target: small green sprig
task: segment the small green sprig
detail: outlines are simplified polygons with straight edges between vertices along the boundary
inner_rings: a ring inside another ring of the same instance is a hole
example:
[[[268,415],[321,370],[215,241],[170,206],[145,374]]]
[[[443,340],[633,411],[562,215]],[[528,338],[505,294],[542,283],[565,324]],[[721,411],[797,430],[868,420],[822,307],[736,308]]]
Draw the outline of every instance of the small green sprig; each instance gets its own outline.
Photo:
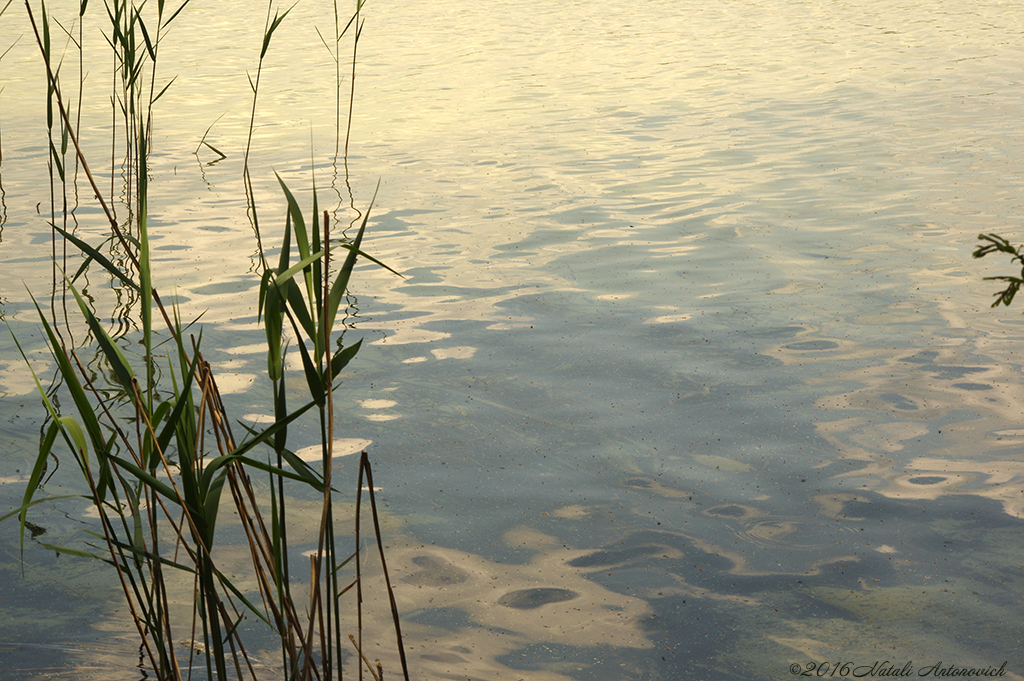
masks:
[[[978,239],[985,243],[976,247],[972,255],[976,258],[981,258],[996,252],[1006,253],[1011,256],[1011,260],[1021,265],[1021,276],[1004,276],[984,277],[985,281],[1002,281],[1007,283],[1006,288],[992,295],[997,298],[990,307],[997,307],[1001,304],[1009,306],[1020,288],[1024,283],[1024,245],[1014,247],[1009,241],[1002,237],[994,234],[979,234]]]

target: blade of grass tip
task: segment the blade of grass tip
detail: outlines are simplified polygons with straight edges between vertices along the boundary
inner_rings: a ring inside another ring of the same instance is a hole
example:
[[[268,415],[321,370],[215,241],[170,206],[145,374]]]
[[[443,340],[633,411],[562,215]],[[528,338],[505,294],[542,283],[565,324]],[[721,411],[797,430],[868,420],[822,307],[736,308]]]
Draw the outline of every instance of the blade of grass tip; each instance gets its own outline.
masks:
[[[50,496],[40,499],[34,499],[29,503],[13,509],[4,515],[0,515],[0,523],[8,519],[20,514],[27,509],[46,502],[72,498],[80,498],[90,500],[90,497],[79,494]]]
[[[185,0],[173,14],[163,23],[163,27],[167,27],[189,3],[191,0]]]
[[[228,157],[220,150],[207,142],[203,141],[201,145],[205,146],[219,155],[217,162],[224,159]],[[209,166],[217,161],[213,161],[208,164]]]
[[[372,520],[384,577],[390,603],[400,659],[405,680],[409,681],[409,675],[401,631],[399,614],[386,563],[384,548],[376,504],[371,470],[368,453],[364,450],[361,454],[360,467],[365,467],[367,484],[371,508]]]
[[[311,254],[308,232],[301,210],[293,194],[277,173],[275,173],[285,195],[288,206],[288,213],[291,217],[293,227],[300,258],[305,259]],[[306,274],[307,300],[314,301],[312,273],[310,269]]]
[[[201,138],[200,142],[193,153],[197,153],[201,147],[205,142],[211,131],[214,126],[225,114],[222,113],[221,115],[217,117],[213,123],[208,127]]]
[[[340,372],[355,356],[358,352],[361,346],[362,339],[353,344],[345,347],[333,356],[331,363],[331,376],[336,377]],[[325,374],[323,378],[325,385],[328,377]]]
[[[273,34],[277,29],[288,14],[295,7],[294,3],[290,8],[283,13],[276,15],[266,30],[260,55],[261,61],[265,56],[267,51]]]
[[[153,43],[150,37],[141,13],[141,6],[134,9],[135,19],[141,31],[150,59],[155,62],[157,59]]]
[[[176,80],[178,76],[174,76],[155,96],[151,102],[155,104],[163,95]],[[215,151],[220,154],[220,152],[210,145],[206,144],[209,147]],[[221,154],[222,158],[227,158],[222,154]]]

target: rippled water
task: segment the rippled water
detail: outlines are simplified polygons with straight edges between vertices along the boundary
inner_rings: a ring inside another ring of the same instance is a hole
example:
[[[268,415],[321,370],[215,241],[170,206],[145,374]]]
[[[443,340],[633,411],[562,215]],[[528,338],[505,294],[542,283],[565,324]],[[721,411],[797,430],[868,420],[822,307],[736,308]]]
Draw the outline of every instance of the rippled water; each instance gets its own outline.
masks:
[[[381,178],[368,249],[407,278],[367,267],[356,285],[352,336],[367,340],[340,395],[340,421],[347,437],[368,441],[392,520],[390,541],[413,666],[423,678],[538,679],[781,679],[794,663],[889,660],[999,667],[1021,678],[1024,475],[1019,310],[988,310],[994,286],[980,279],[1010,268],[969,257],[978,232],[1016,233],[1022,203],[1024,12],[1016,2],[771,1],[530,3],[445,1],[369,3],[361,50],[350,164],[356,206],[365,206]],[[254,69],[262,22],[208,3],[189,7],[166,46],[179,78],[159,105],[151,204],[160,287],[177,291],[191,315],[204,310],[206,356],[220,368],[240,414],[265,414],[262,338],[255,323],[255,243],[245,215],[240,176],[249,98],[245,71]],[[296,188],[309,188],[312,157],[321,194],[348,203],[333,166],[334,68],[313,27],[331,25],[328,8],[299,4],[282,28],[264,76],[253,169],[265,222],[283,210],[272,169]],[[0,64],[2,312],[29,345],[41,343],[23,280],[37,292],[49,286],[45,133],[40,68],[26,34]],[[43,412],[9,339],[0,340],[3,495],[15,505]],[[59,560],[31,548],[31,587],[1,587],[24,627],[58,575]],[[98,640],[90,625],[30,625],[47,644]],[[110,608],[86,594],[102,577],[83,571],[62,587],[87,614]],[[72,505],[48,511],[49,533],[72,537],[80,518]],[[14,6],[0,20],[0,52],[28,29]],[[100,235],[103,226],[83,189],[76,217],[83,235]],[[22,638],[1,623],[0,660]],[[84,120],[103,153],[104,114]],[[5,564],[17,559],[15,531],[4,525]],[[88,678],[87,664],[72,656],[67,678]],[[113,298],[99,273],[89,278],[99,300]],[[193,153],[209,126],[208,141],[227,154]]]

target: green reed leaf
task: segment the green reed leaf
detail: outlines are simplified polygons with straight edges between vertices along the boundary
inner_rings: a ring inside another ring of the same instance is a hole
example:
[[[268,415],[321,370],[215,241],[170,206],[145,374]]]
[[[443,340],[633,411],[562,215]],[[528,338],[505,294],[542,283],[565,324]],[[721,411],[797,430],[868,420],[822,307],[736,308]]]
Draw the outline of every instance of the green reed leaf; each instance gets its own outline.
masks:
[[[152,101],[152,103],[156,103],[176,80],[178,76],[174,76],[155,96]],[[226,157],[222,154],[221,154],[222,158]],[[206,146],[210,146],[208,143]],[[212,149],[214,147],[209,147]],[[216,151],[216,149],[213,150]]]
[[[142,34],[150,58],[154,63],[157,59],[153,43],[150,37],[141,14],[141,8],[136,8],[135,13],[135,21],[137,22]]]
[[[22,502],[23,509],[19,515],[20,529],[20,549],[22,556],[24,552],[24,536],[27,517],[27,511],[30,506],[41,479],[46,470],[49,457],[56,438],[60,431],[60,425],[55,421],[51,421],[40,444],[39,451],[28,480]]]
[[[53,142],[51,140],[50,145],[51,156],[58,173],[58,176],[62,182],[65,181],[64,169],[62,159]]]
[[[163,24],[164,27],[168,26],[188,4],[189,4],[190,0],[185,0],[179,7]]]
[[[76,288],[65,275],[65,279],[79,306],[81,313],[85,318],[107,361],[113,370],[119,382],[128,395],[133,395],[133,382],[135,375],[129,363],[119,348],[96,318]]]
[[[51,222],[50,226],[87,255],[87,261],[95,261],[126,286],[136,291],[140,290],[139,286],[100,252],[96,249],[72,233]],[[84,269],[84,264],[70,281],[75,281]]]
[[[334,355],[331,361],[331,377],[337,376],[341,371],[355,356],[361,347],[362,339],[353,344],[345,347]],[[326,375],[322,377],[325,386],[328,377]]]
[[[39,545],[47,549],[52,550],[58,553],[79,557],[99,560],[105,562],[110,563],[109,559],[105,558],[83,550],[66,547],[40,542]]]
[[[297,284],[293,278],[288,282],[287,292],[288,296],[287,298],[289,306],[300,325],[305,331],[309,340],[315,340],[315,335],[316,331],[309,311],[306,306],[305,301]]]
[[[266,30],[264,36],[260,56],[261,61],[265,56],[267,51],[273,34],[277,29],[288,14],[295,5],[292,6],[282,14],[276,14],[274,18]]]
[[[203,474],[202,486],[208,488],[211,480],[219,468],[228,464],[233,460],[241,458],[248,452],[257,446],[270,440],[279,431],[317,404],[315,401],[310,401],[283,419],[276,420],[274,424],[259,432],[255,437],[240,444],[230,453],[216,457],[208,462]]]
[[[132,461],[111,454],[110,460],[130,473],[140,482],[162,496],[181,506],[187,512],[196,517],[201,517],[201,511],[178,496],[174,489],[147,471],[141,468]]]
[[[51,356],[57,363],[59,371],[84,423],[95,448],[100,451],[106,444],[95,412],[63,347],[38,304],[30,293],[50,345]],[[45,406],[51,417],[57,422],[61,416],[50,400],[37,375],[29,362],[16,337],[14,337],[15,343],[29,368]],[[74,446],[68,435],[64,433],[68,445],[74,450]],[[85,465],[86,461],[79,461],[80,465]]]

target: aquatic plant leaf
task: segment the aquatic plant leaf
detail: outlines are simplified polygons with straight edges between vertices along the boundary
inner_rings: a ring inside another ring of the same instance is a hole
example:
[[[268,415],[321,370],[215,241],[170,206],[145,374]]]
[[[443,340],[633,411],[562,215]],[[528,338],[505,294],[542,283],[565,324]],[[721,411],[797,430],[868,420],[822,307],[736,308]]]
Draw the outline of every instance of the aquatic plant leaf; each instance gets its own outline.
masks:
[[[294,5],[282,14],[277,14],[266,30],[264,36],[260,56],[261,61],[264,58],[269,46],[273,34],[287,15],[294,7]]]
[[[986,245],[978,245],[972,255],[975,258],[981,258],[993,252],[1003,252],[1015,257],[1020,255],[1017,248],[1014,248],[1010,242],[1001,236],[994,234],[985,234],[983,233],[978,235],[978,239],[988,244]]]
[[[305,375],[311,396],[319,407],[323,407],[325,403],[325,394],[324,385],[319,372],[312,359],[304,343],[300,342],[298,345]]]
[[[247,465],[277,476],[308,484],[317,491],[322,493],[324,490],[324,484],[317,478],[313,478],[279,468],[266,462],[246,456],[238,456],[237,460]],[[338,490],[332,488],[336,493]]]
[[[334,355],[331,361],[331,377],[337,376],[340,372],[355,356],[358,352],[361,346],[362,339],[353,344],[345,347]],[[322,378],[326,386],[328,376],[324,375]]]
[[[65,279],[78,304],[80,309],[121,386],[129,395],[133,394],[133,382],[135,378],[134,372],[129,363],[119,348],[96,318],[76,288],[65,275]],[[146,291],[146,287],[144,284],[141,290]],[[149,305],[143,304],[143,310]]]
[[[174,76],[155,96],[152,100],[152,103],[156,103],[164,94],[176,80],[178,76]],[[226,158],[226,156],[215,149],[210,145],[204,142],[204,144],[212,149],[217,153],[221,155],[221,159]]]
[[[293,277],[288,283],[288,303],[299,324],[307,334],[307,338],[313,341],[319,340],[315,337],[316,331],[308,309],[305,304],[305,300],[302,298],[301,291]]]
[[[342,298],[346,292],[353,269],[358,256],[362,256],[381,267],[401,277],[402,275],[379,260],[360,250],[360,246],[377,193],[376,189],[356,235],[351,243],[339,243],[337,247],[347,249],[349,252],[330,289],[326,309],[326,318],[322,320],[318,333],[318,337],[324,336],[322,324],[326,324],[328,330],[332,330],[334,321]]]
[[[59,371],[65,382],[67,388],[70,392],[92,442],[97,449],[101,448],[105,443],[98,420],[67,354],[35,299],[32,297],[49,342],[51,355],[57,363]],[[22,348],[12,333],[12,337],[30,370],[38,390],[51,417],[56,421],[60,418],[60,414],[51,402]],[[68,438],[68,445],[74,449],[72,442]]]
[[[53,420],[47,428],[45,435],[40,444],[38,455],[27,482],[25,494],[23,495],[22,504],[23,511],[19,514],[20,534],[20,552],[24,556],[24,536],[28,509],[31,505],[32,499],[42,477],[46,470],[49,456],[53,445],[60,430],[59,424]]]
[[[220,156],[220,160],[227,158],[227,155],[209,143],[203,140],[202,144],[212,150]]]
[[[140,552],[145,551],[145,537],[141,511],[138,496],[130,492],[126,496],[132,515],[133,524],[132,529],[132,546],[136,569],[141,569],[143,566],[143,561]]]
[[[39,545],[43,547],[59,553],[80,557],[94,559],[109,563],[112,562],[108,559],[83,550],[66,547],[40,542]]]
[[[212,478],[219,468],[229,463],[234,459],[239,458],[255,447],[266,442],[280,430],[317,404],[314,400],[304,405],[284,419],[280,419],[262,431],[252,439],[245,441],[230,453],[216,457],[206,464],[203,474],[202,487],[208,487]]]
[[[153,43],[150,37],[141,14],[141,7],[135,9],[135,21],[137,22],[140,29],[148,52],[151,59],[154,63],[157,59]]]
[[[185,0],[173,14],[163,23],[163,27],[168,26],[188,4],[189,4],[190,0]]]
[[[261,279],[261,300],[260,309],[262,313],[265,334],[268,346],[268,374],[272,381],[280,380],[283,374],[283,360],[284,352],[282,344],[283,324],[283,303],[278,287],[270,285],[274,272],[266,269]]]
[[[202,528],[203,540],[208,547],[212,544],[220,502],[221,495],[228,471],[225,467],[219,475],[213,477],[208,487],[203,490],[205,498],[203,501],[204,517],[205,522]]]
[[[163,482],[147,471],[139,467],[133,462],[117,456],[111,455],[110,460],[133,475],[137,480],[162,496],[181,506],[189,513],[197,517],[201,515],[201,510],[196,508],[180,497],[170,486]]]
[[[273,279],[273,283],[280,288],[283,285],[289,281],[297,274],[307,268],[315,261],[323,257],[324,251],[320,250],[315,253],[309,254],[303,257],[300,261],[293,265],[283,272],[275,275]]]
[[[170,567],[192,574],[196,574],[196,570],[191,566],[176,562],[164,556],[154,554],[148,550],[144,549],[137,549],[133,546],[118,540],[114,539],[110,542],[113,546],[152,561],[157,561],[163,565]],[[99,539],[106,541],[106,536],[92,532],[86,531],[89,534]]]
[[[282,447],[279,451],[275,442],[274,451],[280,454],[283,460],[296,471],[297,477],[290,478],[304,482],[314,486],[319,491],[323,492],[322,476],[306,462],[301,459],[290,450]],[[258,437],[260,433],[251,427],[244,423],[239,421],[239,424],[251,434]],[[269,464],[263,464],[266,466],[271,466],[271,468],[264,468],[262,464],[260,468],[276,474],[280,469]],[[250,457],[244,457],[244,460],[248,461]]]
[[[281,178],[275,173],[279,183],[285,195],[288,208],[287,212],[290,217],[300,258],[304,260],[310,256],[309,234],[300,208],[293,194]],[[312,270],[301,267],[305,273],[308,300],[314,300]]]
[[[190,392],[198,364],[197,358],[190,364],[181,389],[175,388],[176,397],[173,409],[167,417],[166,422],[156,441],[161,451],[166,451],[172,437],[183,430],[187,433],[194,433],[195,429],[189,424],[183,423],[183,417],[192,415],[191,410],[186,408],[191,405]],[[192,438],[184,439],[184,448],[179,450],[179,458],[187,461],[191,465]],[[160,422],[161,418],[155,418],[154,423]],[[160,407],[170,403],[165,402]],[[175,375],[172,370],[171,375]]]
[[[37,505],[51,501],[73,498],[78,498],[89,499],[89,497],[77,494],[67,495],[49,496],[39,499],[33,499],[30,503],[24,504],[0,516],[0,522],[21,514],[28,509]]]
[[[153,394],[152,318],[153,310],[153,293],[149,243],[148,238],[148,160],[147,137],[143,123],[140,119],[138,133],[138,208],[136,216],[136,223],[139,236],[138,265],[140,289],[140,307],[143,335],[143,346],[145,350],[145,373],[147,381],[148,408],[152,410]],[[116,350],[121,352],[111,343]]]
[[[287,402],[286,381],[283,374],[277,388],[277,392],[274,396],[275,420],[283,420],[287,415]],[[287,425],[275,434],[273,448],[277,452],[283,452],[287,443]]]
[[[111,274],[124,284],[135,291],[139,291],[139,286],[133,281],[119,268],[113,264],[101,253],[96,249],[70,232],[51,222],[51,227],[61,234],[66,239],[70,241],[88,256],[86,261],[71,280],[76,281],[89,261],[95,261],[102,266]]]
[[[54,165],[57,169],[58,175],[61,181],[65,182],[64,169],[60,155],[52,141],[50,143],[51,155]]]

